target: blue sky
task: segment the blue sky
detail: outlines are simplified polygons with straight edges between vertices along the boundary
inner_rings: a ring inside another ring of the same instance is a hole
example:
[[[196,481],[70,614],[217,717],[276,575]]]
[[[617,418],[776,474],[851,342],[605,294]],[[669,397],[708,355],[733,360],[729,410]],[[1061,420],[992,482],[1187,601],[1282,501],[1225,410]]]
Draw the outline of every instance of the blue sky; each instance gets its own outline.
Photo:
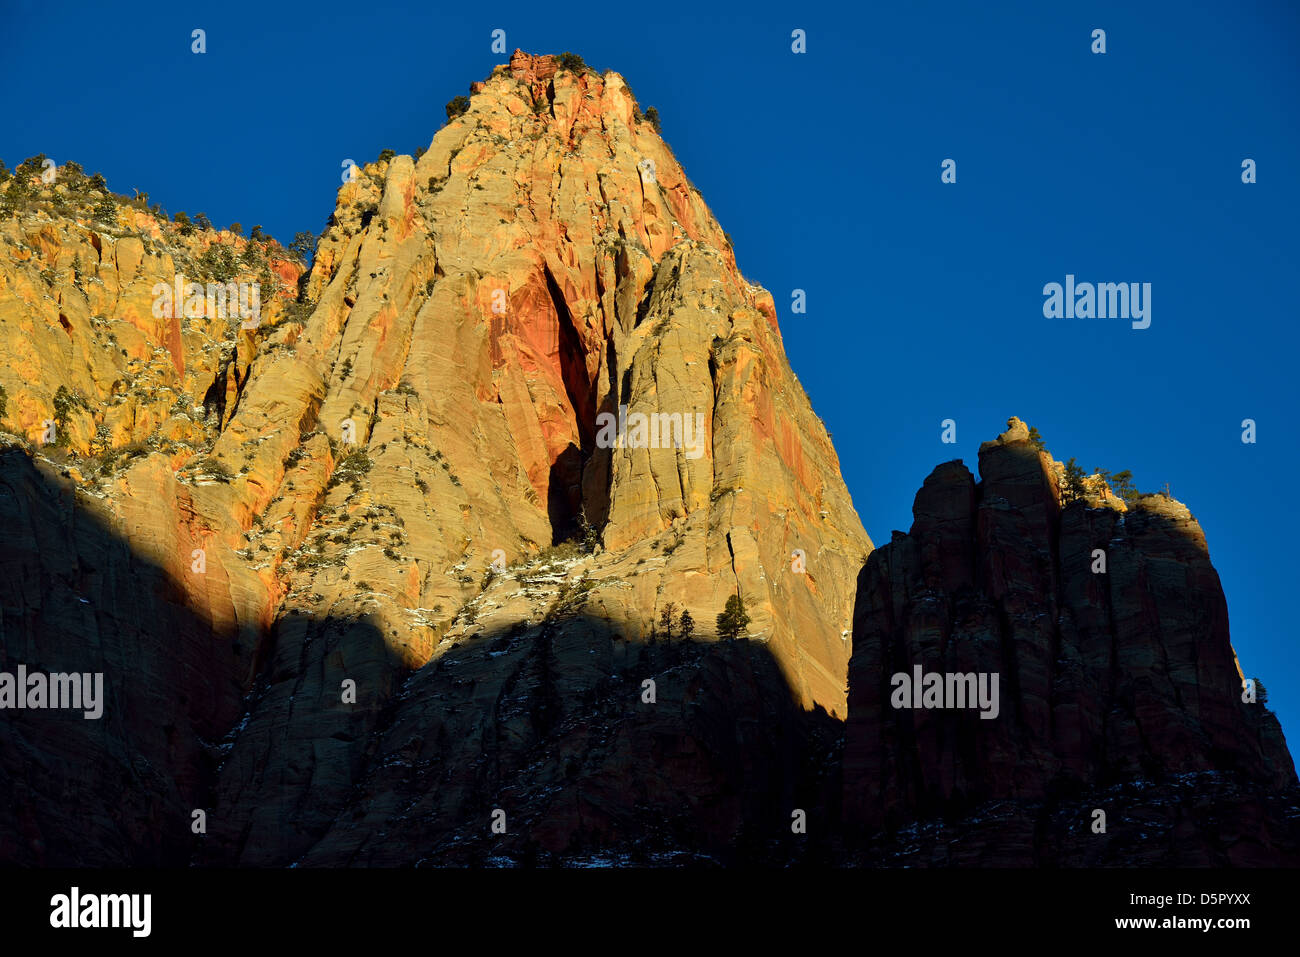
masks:
[[[262,227],[286,242],[300,229],[319,231],[332,209],[342,161],[425,146],[444,120],[444,104],[505,59],[490,52],[490,31],[504,28],[509,49],[579,53],[594,67],[622,72],[644,106],[659,108],[666,138],[734,241],[741,270],[775,294],[791,362],[833,436],[854,501],[873,540],[910,526],[913,494],[936,463],[961,456],[973,469],[979,442],[994,437],[1014,413],[1039,428],[1056,457],[1133,471],[1141,489],[1170,488],[1202,522],[1228,597],[1234,643],[1246,672],[1264,679],[1285,730],[1300,742],[1300,665],[1292,651],[1298,523],[1289,479],[1300,473],[1294,426],[1297,311],[1300,17],[1291,3],[909,3],[831,6],[809,4],[545,6],[314,1],[302,17],[260,2],[114,4],[1,0],[0,73],[9,96],[0,155],[11,166],[37,151],[103,173],[116,191],[144,190],[167,208]],[[1151,282],[1152,327],[1136,331],[1123,321],[1044,319],[1042,287],[1070,273],[1082,280]],[[807,290],[808,314],[790,315],[791,289]],[[1258,421],[1258,444],[1240,442],[1242,418]],[[940,444],[942,419],[957,420],[957,445]],[[207,30],[207,54],[190,53],[190,31]],[[940,183],[942,159],[957,160],[957,184]],[[1257,160],[1258,183],[1241,183],[1241,161]],[[808,53],[790,52],[792,29],[806,30]],[[1093,29],[1106,30],[1107,53],[1090,53]]]

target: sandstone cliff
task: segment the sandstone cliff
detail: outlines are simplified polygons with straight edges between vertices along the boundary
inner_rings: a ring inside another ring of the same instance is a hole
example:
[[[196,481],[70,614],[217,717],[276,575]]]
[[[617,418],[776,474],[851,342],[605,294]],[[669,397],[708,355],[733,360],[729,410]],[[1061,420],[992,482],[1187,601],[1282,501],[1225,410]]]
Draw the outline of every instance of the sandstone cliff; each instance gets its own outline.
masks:
[[[38,815],[5,835],[7,857],[21,861],[178,859],[269,864],[350,859],[395,825],[392,748],[412,750],[458,788],[440,787],[433,840],[477,826],[544,754],[561,778],[606,776],[614,793],[639,774],[647,803],[606,808],[610,827],[689,818],[689,791],[709,805],[709,846],[724,847],[742,829],[758,789],[742,787],[751,747],[774,751],[753,768],[769,793],[827,713],[844,717],[853,579],[870,547],[842,481],[833,447],[785,358],[771,295],[743,278],[721,229],[618,75],[519,53],[487,79],[419,157],[395,156],[367,165],[342,189],[308,277],[257,246],[249,261],[275,271],[260,327],[226,319],[157,319],[153,287],[200,268],[208,245],[229,245],[238,282],[248,242],[228,233],[189,232],[121,203],[118,224],[61,205],[57,186],[0,223],[12,254],[0,273],[0,373],[15,450],[4,458],[7,515],[5,661],[106,670],[116,722],[92,729],[69,724],[51,741],[40,716],[25,715],[5,766],[20,792],[25,752],[49,754],[45,793],[77,794],[94,833],[78,854],[50,843],[63,818]],[[601,442],[602,412],[616,420],[654,414],[701,427],[669,442]],[[593,814],[589,800],[567,793],[531,839],[552,851],[580,842]],[[587,728],[594,712],[636,705],[648,677],[658,678],[658,703],[616,748],[613,727]],[[751,647],[710,651],[714,618],[732,594],[744,597]],[[690,647],[647,652],[666,610],[679,645],[683,609],[696,622]],[[137,789],[155,795],[126,838],[117,811]],[[545,790],[511,807],[542,819]],[[209,812],[208,834],[190,840],[194,808]],[[93,735],[108,735],[104,757],[83,761]],[[60,420],[60,447],[42,441],[48,419]],[[142,786],[142,766],[169,783]]]

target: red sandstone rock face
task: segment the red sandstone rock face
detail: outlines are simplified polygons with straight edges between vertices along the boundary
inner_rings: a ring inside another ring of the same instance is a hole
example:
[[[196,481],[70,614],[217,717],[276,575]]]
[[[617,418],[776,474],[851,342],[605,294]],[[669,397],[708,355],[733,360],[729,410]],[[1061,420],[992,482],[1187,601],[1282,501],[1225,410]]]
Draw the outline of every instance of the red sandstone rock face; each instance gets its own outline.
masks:
[[[556,64],[557,58],[553,55],[531,55],[518,48],[510,58],[509,69],[514,78],[529,83],[549,79],[555,75],[557,68]]]
[[[1031,446],[1024,424],[1015,419],[1005,435],[981,447],[979,485],[959,461],[938,466],[917,494],[911,532],[873,553],[859,578],[843,771],[845,823],[867,831],[1003,799],[1030,803],[1123,781],[1175,782],[1193,774],[1220,774],[1251,788],[1277,789],[1295,785],[1296,775],[1277,720],[1262,705],[1241,703],[1242,681],[1229,640],[1226,604],[1200,528],[1182,504],[1148,495],[1125,513],[1090,499],[1061,507],[1052,459]],[[976,711],[895,709],[891,703],[891,676],[920,664],[926,671],[1000,674],[1000,715],[982,720]],[[1033,863],[1032,848],[1006,855],[1001,862]],[[1092,573],[1097,548],[1106,554],[1107,573]]]
[[[732,593],[741,592],[752,609],[754,634],[770,642],[801,704],[842,715],[852,577],[870,547],[839,476],[835,452],[786,361],[770,295],[740,275],[724,234],[662,140],[643,122],[623,79],[516,52],[508,69],[497,69],[415,163],[399,155],[341,188],[332,226],[323,236],[308,288],[319,305],[298,344],[297,359],[307,369],[331,368],[318,409],[313,394],[300,394],[291,413],[329,436],[397,387],[412,395],[400,441],[426,447],[461,483],[449,489],[435,478],[426,496],[441,530],[418,555],[424,609],[442,603],[445,617],[474,593],[428,572],[460,565],[483,570],[499,548],[512,565],[573,532],[584,519],[599,530],[603,556],[591,576],[632,581],[631,594],[602,591],[605,607],[622,630],[644,636],[671,600],[708,625]],[[616,415],[622,405],[634,413],[702,418],[699,448],[602,448],[597,442],[599,414]],[[231,429],[244,443],[267,434],[262,386],[254,376]],[[380,458],[364,483],[386,489],[430,477],[419,459],[390,465]],[[809,555],[808,574],[791,570],[796,548]],[[371,450],[393,447],[372,433],[362,438]]]

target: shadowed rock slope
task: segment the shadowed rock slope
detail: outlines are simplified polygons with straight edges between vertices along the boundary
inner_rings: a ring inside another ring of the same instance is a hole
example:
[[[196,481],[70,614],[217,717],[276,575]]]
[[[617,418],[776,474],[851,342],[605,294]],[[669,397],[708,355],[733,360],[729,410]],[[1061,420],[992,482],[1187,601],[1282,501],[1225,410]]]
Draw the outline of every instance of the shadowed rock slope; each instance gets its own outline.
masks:
[[[1219,864],[1298,863],[1296,774],[1279,725],[1262,703],[1243,703],[1243,678],[1229,639],[1227,606],[1200,527],[1185,506],[1162,495],[1143,495],[1128,506],[1093,476],[1081,498],[1063,504],[1064,468],[1032,442],[1026,424],[1012,418],[1006,433],[979,448],[979,483],[959,460],[937,466],[915,498],[913,529],[872,553],[859,578],[843,768],[845,823],[850,834],[880,834],[868,858],[891,863],[1118,863]],[[999,714],[989,719],[970,709],[894,707],[891,677],[920,665],[924,672],[998,674],[1000,682]],[[1106,834],[1092,833],[1093,809],[1109,810]]]

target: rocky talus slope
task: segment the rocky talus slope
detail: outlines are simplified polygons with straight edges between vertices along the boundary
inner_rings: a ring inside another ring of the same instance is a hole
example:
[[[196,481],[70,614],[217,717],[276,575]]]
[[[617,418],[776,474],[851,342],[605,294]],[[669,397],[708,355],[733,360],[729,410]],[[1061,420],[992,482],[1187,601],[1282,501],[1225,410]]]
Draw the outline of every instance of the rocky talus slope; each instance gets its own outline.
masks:
[[[1062,509],[1060,464],[1027,448],[1020,423],[981,454],[981,484],[957,463],[941,466],[919,495],[914,531],[875,553],[853,509],[831,442],[785,358],[772,296],[742,277],[725,234],[618,74],[520,51],[482,83],[417,157],[386,153],[343,186],[309,269],[276,242],[174,221],[67,166],[48,184],[34,162],[0,185],[0,668],[105,673],[105,713],[4,711],[0,728],[0,861],[26,865],[455,865],[570,861],[625,862],[1077,863],[1174,859],[1166,844],[1081,837],[1073,804],[1110,789],[1119,819],[1153,795],[1151,817],[1187,806],[1176,788],[1194,789],[1205,809],[1169,825],[1198,833],[1192,859],[1279,862],[1296,853],[1294,771],[1272,715],[1241,704],[1222,594],[1196,525],[1181,505],[1147,497],[1129,509],[1105,491]],[[888,675],[910,663],[1002,673],[1002,713],[996,718],[891,709]],[[261,319],[157,309],[158,288],[181,276],[199,283],[259,284]],[[750,618],[738,641],[718,637],[714,619],[737,594]],[[1087,569],[1097,542],[1111,554],[1104,581]],[[636,431],[641,416],[660,415],[663,432]]]

